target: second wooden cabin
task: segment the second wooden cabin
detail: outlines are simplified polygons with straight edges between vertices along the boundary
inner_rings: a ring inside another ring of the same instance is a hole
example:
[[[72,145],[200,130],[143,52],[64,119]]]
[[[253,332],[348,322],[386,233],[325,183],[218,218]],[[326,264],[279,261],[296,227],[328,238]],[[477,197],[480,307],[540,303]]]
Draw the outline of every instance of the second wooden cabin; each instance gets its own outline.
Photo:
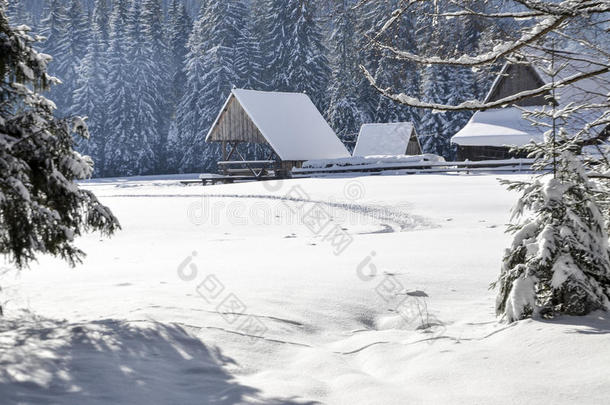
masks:
[[[544,140],[544,132],[548,130],[548,126],[535,126],[523,117],[524,110],[539,111],[544,106],[548,109],[551,102],[562,106],[572,102],[578,105],[595,103],[597,99],[610,92],[610,74],[606,73],[555,89],[557,100],[549,100],[550,92],[537,96],[525,98],[503,108],[495,108],[476,112],[464,127],[452,137],[451,142],[457,145],[457,160],[495,160],[516,157],[510,150],[512,146],[523,146],[533,141],[540,142]],[[524,59],[518,63],[506,63],[492,85],[485,100],[487,104],[529,90],[538,89],[553,80]],[[600,68],[596,64],[578,56],[565,52],[555,52],[556,66],[563,66],[557,80],[576,74]],[[593,121],[604,112],[593,109],[583,109],[572,113],[567,122],[559,123],[573,134],[582,131],[585,123]],[[600,126],[590,129],[588,136],[590,139],[599,135],[604,139],[610,134],[610,126]],[[539,59],[549,61],[550,55],[540,55]]]

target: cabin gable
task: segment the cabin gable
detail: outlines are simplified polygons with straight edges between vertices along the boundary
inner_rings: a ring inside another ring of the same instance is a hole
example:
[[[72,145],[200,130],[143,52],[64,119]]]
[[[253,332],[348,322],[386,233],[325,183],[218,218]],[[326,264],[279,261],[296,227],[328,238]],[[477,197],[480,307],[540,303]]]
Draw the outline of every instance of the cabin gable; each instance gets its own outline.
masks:
[[[519,64],[507,63],[498,76],[485,100],[485,103],[493,102],[529,90],[534,90],[546,84],[533,67],[527,64]],[[546,94],[519,100],[513,104],[523,107],[547,105],[549,101],[544,98],[550,94],[548,91]]]
[[[422,154],[422,150],[418,137],[414,128],[413,128],[405,153],[405,155],[418,155]]]
[[[229,99],[219,116],[206,141],[217,141],[226,142],[235,141],[262,144],[268,145],[268,143],[258,128],[254,123],[248,114],[237,100],[235,96],[231,95]]]

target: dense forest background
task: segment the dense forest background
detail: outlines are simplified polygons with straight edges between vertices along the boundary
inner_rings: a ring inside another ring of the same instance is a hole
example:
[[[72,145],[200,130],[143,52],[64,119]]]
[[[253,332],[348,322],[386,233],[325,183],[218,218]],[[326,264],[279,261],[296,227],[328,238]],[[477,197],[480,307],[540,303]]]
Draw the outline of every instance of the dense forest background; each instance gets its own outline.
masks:
[[[45,37],[38,47],[54,58],[48,70],[63,82],[51,90],[49,96],[57,105],[57,115],[87,115],[91,138],[77,147],[95,160],[95,176],[108,176],[213,171],[220,153],[218,145],[204,143],[205,136],[232,87],[307,93],[343,141],[350,146],[361,124],[369,122],[413,121],[420,135],[425,152],[438,154],[451,159],[455,153],[448,140],[471,117],[468,112],[440,113],[422,111],[399,105],[383,97],[372,88],[359,69],[360,63],[368,68],[380,84],[429,101],[449,103],[484,96],[493,78],[494,71],[417,66],[397,60],[386,51],[372,44],[371,39],[424,54],[447,56],[485,51],[494,38],[502,37],[506,31],[498,22],[471,17],[435,22],[427,3],[402,16],[400,22],[381,34],[380,29],[400,4],[400,0],[381,0],[362,2],[346,0],[9,0],[9,16],[13,25],[28,24],[34,33]],[[261,157],[259,148],[249,147],[243,151],[251,158]],[[492,2],[472,2],[473,10],[492,7]]]

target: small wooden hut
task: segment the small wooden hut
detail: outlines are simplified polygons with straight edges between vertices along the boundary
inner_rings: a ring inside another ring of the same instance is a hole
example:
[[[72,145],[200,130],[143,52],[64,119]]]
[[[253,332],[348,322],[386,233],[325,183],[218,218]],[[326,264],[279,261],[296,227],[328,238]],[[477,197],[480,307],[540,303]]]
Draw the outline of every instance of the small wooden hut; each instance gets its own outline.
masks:
[[[534,126],[522,117],[523,110],[539,110],[541,106],[549,105],[547,94],[523,99],[510,106],[476,112],[464,128],[453,136],[451,142],[457,145],[457,160],[493,160],[517,157],[510,152],[511,146],[522,146],[533,141],[539,142],[543,140],[545,127]],[[551,78],[527,63],[506,63],[492,85],[484,102],[492,102],[528,90],[536,89],[550,82]],[[557,104],[562,105],[569,103],[584,104],[595,104],[595,100],[610,92],[610,73],[582,80],[572,85],[563,86],[556,89]],[[557,66],[564,65],[559,74],[559,78],[589,71],[598,68],[595,64],[572,54],[561,57],[562,53],[555,53]],[[571,114],[570,121],[565,124],[567,129],[575,132],[581,130],[583,123],[590,122],[593,117],[599,116],[600,112],[593,109],[584,109]],[[610,134],[610,126],[593,128],[590,132],[592,136],[602,135],[606,137]],[[540,55],[541,59],[549,58],[549,55]]]
[[[457,160],[490,160],[507,159],[515,156],[511,154],[509,145],[523,146],[532,140],[541,141],[544,134],[522,118],[522,111],[518,108],[513,106],[502,109],[493,109],[476,112],[466,126],[452,137],[452,143],[457,144]],[[495,101],[528,90],[536,89],[546,84],[539,73],[530,64],[520,64],[506,63],[494,81],[485,99],[485,103]],[[543,95],[520,100],[515,103],[519,107],[532,109],[549,104]]]
[[[206,142],[220,142],[222,146],[223,160],[218,163],[221,170],[226,174],[249,174],[259,177],[272,172],[277,176],[286,176],[293,167],[300,167],[303,161],[317,159],[329,159],[349,157],[349,153],[306,94],[300,93],[272,92],[238,89],[233,89],[206,137]],[[265,160],[249,161],[239,152],[238,146],[243,143],[267,145],[270,154]]]
[[[392,155],[418,155],[422,154],[422,149],[416,132],[413,124],[409,122],[398,122],[396,123],[386,123],[364,124],[361,127],[354,150],[353,156]]]

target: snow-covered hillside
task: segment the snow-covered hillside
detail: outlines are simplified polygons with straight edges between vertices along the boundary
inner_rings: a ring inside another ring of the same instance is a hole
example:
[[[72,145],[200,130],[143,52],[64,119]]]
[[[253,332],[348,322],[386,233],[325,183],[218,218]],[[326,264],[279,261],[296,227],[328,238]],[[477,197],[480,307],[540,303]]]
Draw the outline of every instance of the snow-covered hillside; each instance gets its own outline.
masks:
[[[494,176],[425,175],[306,179],[187,188],[171,178],[112,180],[86,183],[118,217],[124,229],[110,240],[92,234],[78,241],[89,257],[74,270],[58,260],[45,257],[30,269],[19,273],[7,268],[0,270],[1,299],[7,316],[0,319],[0,403],[108,404],[112,403],[185,404],[295,404],[308,403],[347,404],[604,404],[610,395],[607,376],[610,359],[610,322],[604,313],[582,318],[564,317],[551,322],[528,320],[509,325],[498,323],[494,314],[495,293],[487,288],[498,275],[502,252],[510,241],[503,228],[516,195],[505,192]]]

